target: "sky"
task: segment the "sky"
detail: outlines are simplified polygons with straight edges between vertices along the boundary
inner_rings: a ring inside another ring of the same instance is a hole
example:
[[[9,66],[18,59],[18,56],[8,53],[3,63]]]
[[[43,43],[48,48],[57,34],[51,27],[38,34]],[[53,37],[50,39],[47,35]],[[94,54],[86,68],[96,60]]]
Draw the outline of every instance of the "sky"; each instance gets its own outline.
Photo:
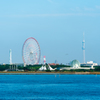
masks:
[[[82,49],[83,31],[85,35],[85,61],[94,61],[100,64],[100,45],[99,47],[100,41],[100,0],[0,0],[0,52],[0,63],[9,63],[9,51],[11,48],[12,52],[12,62],[15,63],[23,63],[22,56],[22,47],[26,39],[30,37],[34,37],[38,42],[40,46],[41,51],[41,55],[44,56],[45,54],[47,63],[55,63],[55,60],[57,60],[57,63],[62,64],[60,63],[64,64],[68,63],[73,60],[76,59],[81,63],[83,63],[83,53]]]

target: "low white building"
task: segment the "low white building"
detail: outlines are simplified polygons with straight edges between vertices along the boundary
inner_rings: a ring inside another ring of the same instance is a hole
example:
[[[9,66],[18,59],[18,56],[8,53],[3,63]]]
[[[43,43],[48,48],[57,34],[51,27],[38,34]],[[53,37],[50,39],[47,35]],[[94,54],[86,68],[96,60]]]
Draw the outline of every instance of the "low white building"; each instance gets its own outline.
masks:
[[[81,63],[81,66],[91,66],[89,67],[93,66],[91,67],[95,66],[98,66],[98,64],[93,62],[94,61],[89,61],[86,63]]]
[[[87,64],[92,64],[93,66],[97,66],[99,64],[92,62],[94,61],[88,61]]]
[[[70,67],[64,67],[59,69],[62,70],[68,70],[81,69],[86,69],[87,70],[94,69],[94,67],[93,66],[97,64],[92,65],[94,64],[91,62],[86,63],[89,64],[90,67],[85,67],[87,65],[84,65],[84,67],[79,67],[81,66],[81,65],[79,61],[78,60],[74,60],[70,62]]]

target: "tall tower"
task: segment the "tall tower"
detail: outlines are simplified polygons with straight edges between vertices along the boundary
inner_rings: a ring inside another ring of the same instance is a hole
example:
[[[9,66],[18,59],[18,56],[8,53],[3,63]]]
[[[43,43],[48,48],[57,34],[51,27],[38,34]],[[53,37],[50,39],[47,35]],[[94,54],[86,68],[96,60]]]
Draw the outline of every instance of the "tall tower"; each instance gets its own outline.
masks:
[[[85,43],[84,32],[83,34],[83,39],[82,44],[83,56],[83,61],[85,64]]]
[[[43,64],[43,56],[41,56],[41,64]]]
[[[44,66],[46,63],[46,57],[44,55]]]
[[[9,64],[12,64],[12,52],[10,48],[9,53]]]

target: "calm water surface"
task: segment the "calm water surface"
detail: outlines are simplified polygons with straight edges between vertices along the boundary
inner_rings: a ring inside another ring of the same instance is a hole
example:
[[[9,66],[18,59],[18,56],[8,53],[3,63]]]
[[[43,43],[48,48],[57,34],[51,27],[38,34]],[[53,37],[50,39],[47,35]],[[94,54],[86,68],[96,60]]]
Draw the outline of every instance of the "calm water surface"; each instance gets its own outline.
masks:
[[[65,75],[30,75],[0,75],[0,100],[35,100],[100,100],[100,75]]]

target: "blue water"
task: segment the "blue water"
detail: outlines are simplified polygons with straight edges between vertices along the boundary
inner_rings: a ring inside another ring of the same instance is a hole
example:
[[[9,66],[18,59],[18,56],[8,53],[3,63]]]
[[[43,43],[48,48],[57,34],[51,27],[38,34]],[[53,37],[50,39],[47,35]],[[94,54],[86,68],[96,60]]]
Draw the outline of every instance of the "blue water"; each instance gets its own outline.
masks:
[[[30,75],[0,75],[0,100],[100,100],[100,75],[65,75]]]

